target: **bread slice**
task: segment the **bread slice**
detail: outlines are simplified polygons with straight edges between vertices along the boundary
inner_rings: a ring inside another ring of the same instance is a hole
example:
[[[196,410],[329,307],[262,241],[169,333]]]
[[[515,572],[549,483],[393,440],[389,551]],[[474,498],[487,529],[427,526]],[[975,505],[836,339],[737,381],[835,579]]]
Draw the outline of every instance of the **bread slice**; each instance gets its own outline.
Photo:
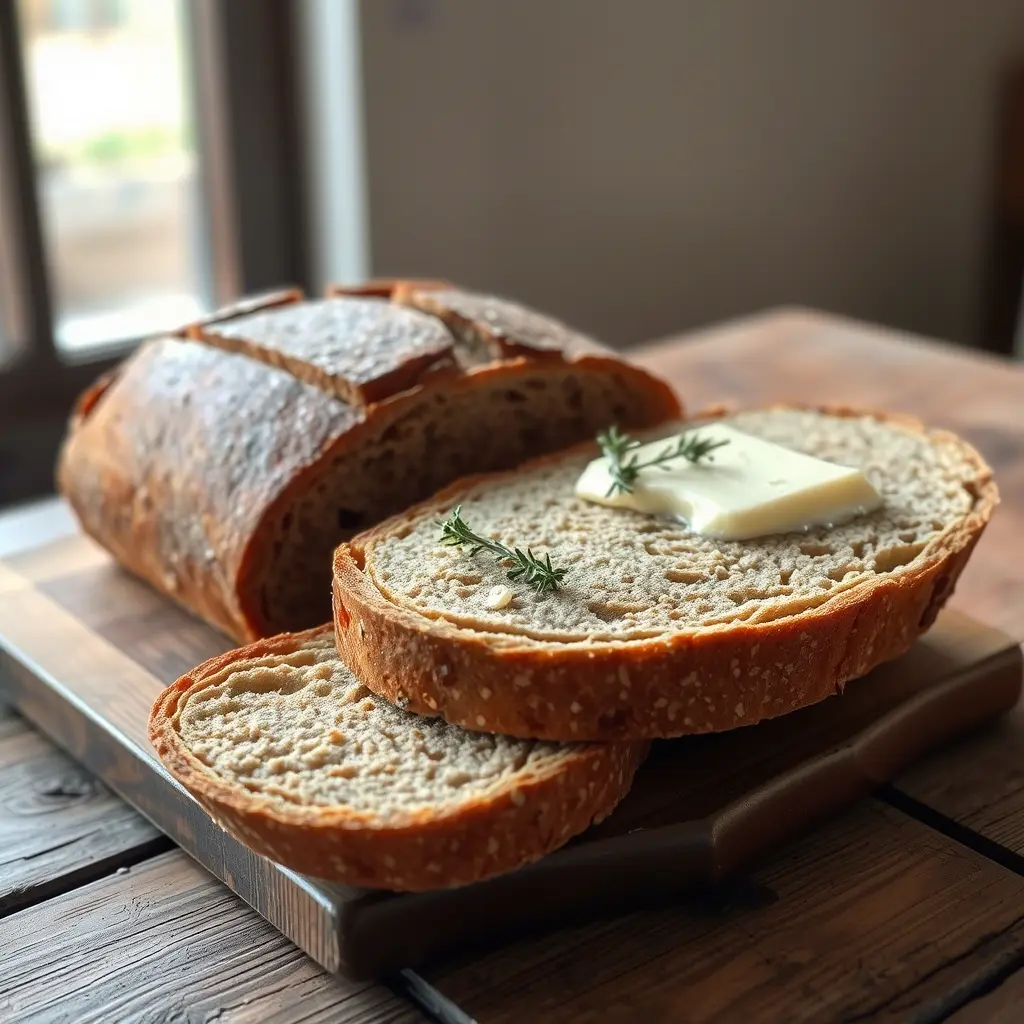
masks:
[[[736,414],[728,421],[751,434],[841,464],[862,467],[885,499],[882,509],[841,526],[740,542],[709,541],[675,522],[587,503],[574,496],[574,482],[596,449],[589,444],[533,462],[519,471],[469,478],[340,546],[333,563],[336,637],[342,659],[370,689],[417,712],[438,714],[461,726],[525,737],[598,740],[668,736],[724,730],[783,714],[825,698],[881,662],[899,655],[928,627],[947,598],[998,500],[990,469],[970,446],[949,432],[928,432],[913,420],[846,410],[775,408]],[[440,545],[438,524],[457,504],[476,532],[550,557],[568,571],[559,590],[544,594],[506,579],[506,569],[489,554]],[[512,603],[492,610],[487,595],[501,583],[514,591]]]
[[[255,851],[301,873],[355,885],[419,891],[464,884],[517,868],[546,854],[609,813],[628,790],[646,745],[554,744],[472,733],[400,710],[367,691],[338,660],[331,626],[272,638],[209,660],[160,694],[150,717],[150,738],[165,766],[226,830]]]

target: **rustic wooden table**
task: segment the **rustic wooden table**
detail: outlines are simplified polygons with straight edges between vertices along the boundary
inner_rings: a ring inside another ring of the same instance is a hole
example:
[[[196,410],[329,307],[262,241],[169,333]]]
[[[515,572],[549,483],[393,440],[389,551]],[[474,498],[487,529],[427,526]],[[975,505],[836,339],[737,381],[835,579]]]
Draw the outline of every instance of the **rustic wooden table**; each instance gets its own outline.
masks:
[[[940,1021],[1019,1021],[1024,1015],[1024,859],[1024,712],[1019,712],[934,756],[832,824],[783,850],[714,900],[572,929],[437,966],[422,973],[470,1018],[482,1021]],[[425,1019],[411,1004],[381,984],[348,982],[324,973],[239,900],[15,715],[0,711],[0,1021],[153,1021],[412,1021]],[[638,359],[676,382],[692,409],[724,399],[739,404],[789,399],[863,403],[912,412],[961,432],[977,445],[997,470],[1004,502],[959,586],[954,604],[1021,640],[1024,626],[1024,369],[874,328],[799,311],[768,314],[650,347]],[[27,548],[74,529],[62,505],[53,502],[0,518],[0,555]]]

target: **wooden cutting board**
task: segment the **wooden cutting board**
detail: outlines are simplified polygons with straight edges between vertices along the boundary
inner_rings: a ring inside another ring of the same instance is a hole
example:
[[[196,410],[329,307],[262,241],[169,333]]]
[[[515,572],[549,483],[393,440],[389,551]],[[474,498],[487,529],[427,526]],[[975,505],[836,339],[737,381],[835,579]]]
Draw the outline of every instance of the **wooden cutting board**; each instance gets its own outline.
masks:
[[[115,566],[105,552],[82,536],[72,536],[0,563],[0,693],[327,969],[364,977],[413,966],[470,943],[491,944],[514,934],[682,897],[742,869],[766,851],[841,810],[927,750],[1013,706],[1021,690],[1022,650],[1005,635],[950,611],[910,653],[849,686],[843,695],[785,718],[731,733],[657,743],[627,799],[607,821],[538,864],[487,883],[434,893],[402,894],[348,888],[303,877],[256,856],[221,831],[156,761],[146,741],[147,711],[160,689],[200,661],[230,648],[230,642]]]

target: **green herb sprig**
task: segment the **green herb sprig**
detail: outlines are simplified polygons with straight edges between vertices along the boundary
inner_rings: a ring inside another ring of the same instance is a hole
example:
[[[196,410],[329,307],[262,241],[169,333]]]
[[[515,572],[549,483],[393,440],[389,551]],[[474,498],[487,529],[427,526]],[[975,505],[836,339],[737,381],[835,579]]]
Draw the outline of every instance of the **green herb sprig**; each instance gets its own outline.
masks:
[[[503,560],[511,560],[516,564],[506,572],[509,580],[520,581],[533,587],[541,594],[557,590],[568,570],[553,567],[549,553],[543,558],[537,558],[530,549],[509,548],[499,542],[477,535],[461,516],[461,506],[457,506],[445,521],[437,521],[442,530],[441,543],[447,546],[457,546],[467,543],[473,545],[470,551],[471,556],[482,550],[486,550]]]
[[[609,472],[612,482],[606,494],[606,498],[621,493],[631,493],[641,470],[654,467],[664,468],[666,463],[683,457],[694,464],[705,458],[713,461],[710,452],[729,443],[728,440],[714,440],[700,437],[694,432],[689,432],[679,437],[674,444],[668,446],[650,460],[641,463],[635,454],[630,456],[629,452],[639,447],[640,442],[621,432],[614,425],[605,432],[598,435],[597,440],[609,463]]]

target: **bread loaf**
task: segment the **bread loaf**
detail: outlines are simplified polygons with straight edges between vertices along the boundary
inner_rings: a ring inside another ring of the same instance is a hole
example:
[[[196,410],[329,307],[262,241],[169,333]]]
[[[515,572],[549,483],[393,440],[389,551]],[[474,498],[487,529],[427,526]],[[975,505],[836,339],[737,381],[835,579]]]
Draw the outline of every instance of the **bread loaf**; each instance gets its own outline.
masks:
[[[740,430],[835,463],[862,468],[883,497],[882,508],[843,525],[745,541],[716,541],[700,536],[678,522],[590,503],[575,497],[574,482],[597,449],[589,444],[535,462],[517,471],[470,478],[341,545],[335,559],[335,620],[340,656],[369,688],[422,714],[438,714],[463,727],[536,738],[604,740],[682,735],[734,728],[797,709],[840,691],[845,683],[906,650],[946,601],[998,498],[989,468],[971,447],[950,433],[926,430],[911,421],[850,410],[773,409],[739,413],[728,420]],[[546,594],[506,579],[507,568],[488,553],[441,545],[439,524],[458,504],[475,532],[510,547],[529,547],[568,570],[558,590]],[[495,585],[511,588],[512,601],[490,601]]]
[[[411,890],[435,889],[477,881],[536,860],[609,813],[627,791],[646,747],[641,744],[601,745],[540,743],[468,732],[399,710],[364,689],[338,660],[330,626],[300,634],[273,638],[208,661],[162,692],[150,718],[150,737],[164,765],[224,828],[255,851],[301,873],[353,885]]]
[[[679,404],[667,385],[539,315],[521,345],[467,343],[438,316],[390,300],[396,282],[372,282],[324,300],[306,301],[294,290],[263,296],[222,311],[172,336],[150,341],[79,399],[60,458],[57,480],[85,530],[129,569],[233,637],[242,641],[315,625],[330,617],[330,557],[336,543],[437,490],[463,473],[504,468],[581,439],[614,420],[640,427],[677,416]],[[555,351],[543,343],[542,321],[548,324],[548,336],[574,349]],[[410,295],[421,295],[442,283],[416,282],[405,286]]]

